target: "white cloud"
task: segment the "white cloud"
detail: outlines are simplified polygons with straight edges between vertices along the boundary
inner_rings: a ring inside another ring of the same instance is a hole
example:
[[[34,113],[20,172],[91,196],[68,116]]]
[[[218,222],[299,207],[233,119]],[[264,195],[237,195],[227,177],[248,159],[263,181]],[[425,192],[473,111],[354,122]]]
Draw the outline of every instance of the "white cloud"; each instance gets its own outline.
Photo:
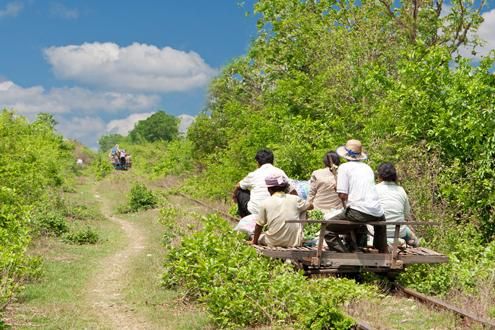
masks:
[[[75,117],[67,119],[56,117],[57,121],[59,122],[56,129],[66,137],[77,140],[93,148],[96,148],[99,137],[104,133],[106,128],[105,124],[103,120],[97,117],[85,116],[81,117]]]
[[[183,91],[199,87],[205,86],[216,72],[195,52],[186,52],[167,47],[161,48],[151,45],[136,43],[126,47],[121,47],[114,43],[100,43],[96,42],[79,45],[72,45],[60,47],[51,47],[44,50],[47,61],[51,64],[57,77],[64,79],[73,80],[85,84],[111,90],[141,92],[156,92],[163,93],[177,91]]]
[[[126,118],[122,119],[113,120],[109,122],[106,126],[106,131],[110,133],[117,133],[125,136],[133,129],[135,124],[140,120],[144,120],[151,116],[155,112],[150,112],[146,113],[140,113],[132,114]]]
[[[480,26],[478,30],[478,36],[486,42],[480,49],[479,47],[477,57],[486,56],[489,52],[491,50],[495,49],[495,8],[490,11],[486,12],[482,15],[484,19],[483,23]]]
[[[465,57],[477,59],[482,59],[480,58],[487,55],[490,51],[495,49],[495,8],[482,14],[484,20],[479,27],[476,33],[470,33],[468,37],[472,39],[477,35],[483,42],[482,46],[477,46],[475,49],[476,54],[474,56],[472,52],[472,47],[461,46],[458,51],[459,54]]]
[[[24,7],[23,3],[19,1],[15,1],[6,4],[5,8],[1,9],[0,10],[0,18],[5,17],[14,17],[18,15],[19,13]]]
[[[176,116],[180,119],[179,128],[179,132],[182,133],[186,133],[190,125],[194,122],[195,118],[195,117],[185,114],[181,114],[183,115]]]
[[[440,17],[444,17],[450,14],[450,13],[452,9],[452,5],[444,3],[443,3],[440,15]]]
[[[109,92],[95,92],[90,90],[77,87],[67,88],[53,88],[49,90],[45,90],[42,86],[37,86],[25,88],[17,85],[11,81],[4,81],[0,83],[0,108],[11,108],[22,114],[27,114],[40,112],[61,113],[67,113],[76,111],[86,113],[102,112],[135,111],[149,110],[157,107],[160,101],[160,97],[156,95],[151,95]]]
[[[73,8],[69,8],[64,5],[61,3],[53,3],[51,4],[50,13],[54,16],[59,17],[65,19],[77,19],[79,16],[79,12],[77,9]]]

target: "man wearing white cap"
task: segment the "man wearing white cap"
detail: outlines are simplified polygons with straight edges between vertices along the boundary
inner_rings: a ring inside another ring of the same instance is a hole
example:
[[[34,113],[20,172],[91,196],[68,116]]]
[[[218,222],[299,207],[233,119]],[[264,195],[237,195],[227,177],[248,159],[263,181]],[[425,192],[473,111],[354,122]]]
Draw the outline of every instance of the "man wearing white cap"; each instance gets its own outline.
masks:
[[[272,174],[265,178],[265,183],[271,196],[261,202],[252,243],[274,247],[286,247],[301,246],[303,242],[303,229],[301,223],[286,223],[286,220],[299,220],[305,211],[312,208],[312,205],[295,195],[285,193],[289,187],[289,183],[286,177],[280,174]],[[262,229],[266,226],[266,230],[262,235]]]
[[[357,223],[354,229],[356,233],[358,246],[365,246],[367,232],[365,224],[369,222],[385,221],[384,211],[381,205],[377,191],[375,187],[375,180],[373,170],[363,161],[367,159],[367,155],[362,150],[362,145],[360,141],[356,140],[348,140],[345,146],[342,146],[337,149],[337,154],[341,157],[347,159],[347,162],[341,165],[338,170],[337,181],[337,192],[344,205],[344,211],[335,216],[331,216],[330,220],[344,219]],[[342,249],[338,243],[337,238],[338,233],[343,233],[353,228],[345,225],[328,224],[325,239],[330,249],[342,251]],[[387,252],[386,230],[386,226],[374,226],[374,235],[373,246],[382,253]]]

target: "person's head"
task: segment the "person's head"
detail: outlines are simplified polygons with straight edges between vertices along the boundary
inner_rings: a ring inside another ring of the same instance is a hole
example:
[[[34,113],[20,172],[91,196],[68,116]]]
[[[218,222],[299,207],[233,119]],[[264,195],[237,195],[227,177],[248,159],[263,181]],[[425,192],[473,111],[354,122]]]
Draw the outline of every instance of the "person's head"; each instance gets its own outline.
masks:
[[[335,151],[328,151],[323,158],[323,163],[324,163],[326,167],[331,167],[332,165],[339,166],[340,164],[340,159],[338,155]]]
[[[380,180],[382,181],[393,182],[397,182],[397,173],[395,168],[393,164],[391,163],[383,163],[379,165],[378,170],[378,175]]]
[[[345,145],[343,146],[338,147],[336,151],[339,156],[344,158],[350,161],[363,161],[367,159],[367,155],[363,151],[362,145],[360,141],[352,139],[347,141]]]
[[[265,164],[273,164],[274,160],[274,156],[272,151],[268,149],[260,149],[256,154],[255,159],[257,162],[259,166],[261,166]]]
[[[272,195],[277,192],[286,192],[289,185],[287,178],[282,175],[278,174],[274,174],[267,176],[265,179],[265,183],[270,194],[271,195]]]

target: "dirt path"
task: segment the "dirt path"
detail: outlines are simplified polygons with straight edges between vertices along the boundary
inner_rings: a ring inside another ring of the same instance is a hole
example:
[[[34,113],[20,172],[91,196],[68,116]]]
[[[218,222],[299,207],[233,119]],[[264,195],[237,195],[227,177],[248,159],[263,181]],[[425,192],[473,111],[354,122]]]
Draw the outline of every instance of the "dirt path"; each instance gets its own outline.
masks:
[[[102,200],[102,212],[108,219],[118,225],[124,233],[127,241],[123,249],[113,254],[108,256],[101,261],[98,269],[95,273],[94,278],[90,281],[87,292],[87,300],[101,320],[101,324],[105,324],[112,329],[149,329],[153,327],[148,325],[145,319],[143,319],[124,301],[123,290],[128,284],[129,279],[128,276],[130,266],[133,260],[142,256],[144,252],[146,241],[145,233],[135,224],[111,215],[108,206],[108,201]],[[95,196],[99,196],[96,192]]]

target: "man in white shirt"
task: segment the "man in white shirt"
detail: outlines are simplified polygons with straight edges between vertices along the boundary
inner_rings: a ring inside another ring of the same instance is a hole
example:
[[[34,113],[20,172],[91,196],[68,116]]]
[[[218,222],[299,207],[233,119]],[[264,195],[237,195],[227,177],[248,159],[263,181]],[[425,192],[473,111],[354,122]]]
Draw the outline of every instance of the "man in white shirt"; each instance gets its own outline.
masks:
[[[385,221],[384,212],[379,199],[376,188],[373,170],[366,164],[362,161],[367,160],[367,156],[362,150],[361,142],[357,140],[348,140],[346,145],[338,148],[337,153],[348,161],[340,166],[338,170],[337,181],[337,192],[344,205],[344,211],[337,215],[330,218],[330,220],[348,220],[356,223],[355,227],[351,226],[332,224],[327,225],[327,231],[325,239],[330,249],[342,251],[342,247],[338,244],[337,237],[338,233],[343,233],[347,232],[351,229],[355,230],[358,246],[361,247],[366,245],[366,240],[367,232],[365,224],[369,222]],[[373,246],[382,253],[387,253],[386,226],[374,226],[374,235]]]
[[[251,214],[258,214],[260,205],[262,201],[270,197],[265,181],[265,178],[272,175],[280,175],[284,177],[288,180],[288,178],[284,171],[274,166],[273,167],[274,156],[271,150],[266,149],[262,149],[257,152],[255,157],[258,167],[255,171],[251,172],[243,179],[238,183],[233,193],[233,199],[238,205],[238,211],[241,218]]]

